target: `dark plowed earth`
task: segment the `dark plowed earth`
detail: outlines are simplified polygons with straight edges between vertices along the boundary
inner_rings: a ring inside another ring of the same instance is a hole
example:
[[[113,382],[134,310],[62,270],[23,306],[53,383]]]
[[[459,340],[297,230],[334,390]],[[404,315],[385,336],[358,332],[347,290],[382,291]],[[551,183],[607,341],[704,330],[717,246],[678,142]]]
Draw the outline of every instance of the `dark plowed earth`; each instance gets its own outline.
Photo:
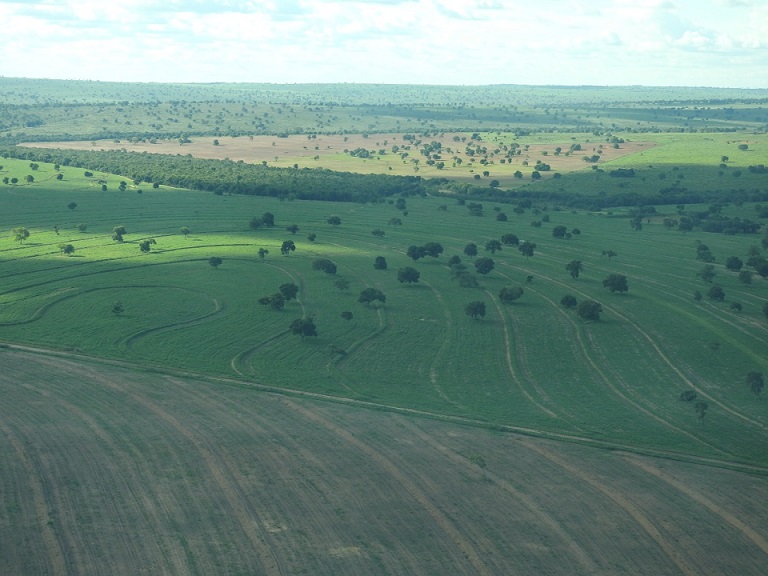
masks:
[[[268,393],[234,382],[227,384],[143,372],[112,365],[11,348],[0,352],[0,574],[26,575],[103,574],[429,575],[440,574],[644,575],[719,574],[764,575],[768,559],[768,479],[763,476],[516,435],[361,407]]]

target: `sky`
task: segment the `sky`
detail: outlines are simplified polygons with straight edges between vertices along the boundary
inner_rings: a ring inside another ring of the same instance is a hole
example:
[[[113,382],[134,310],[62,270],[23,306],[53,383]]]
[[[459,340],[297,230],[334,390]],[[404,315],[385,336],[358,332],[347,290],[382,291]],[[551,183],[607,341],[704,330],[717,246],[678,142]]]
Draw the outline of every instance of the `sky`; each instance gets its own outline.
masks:
[[[179,82],[360,83],[467,85],[501,84],[694,86],[768,88],[768,0],[158,0],[73,0],[15,1],[0,0],[0,76],[114,81]]]

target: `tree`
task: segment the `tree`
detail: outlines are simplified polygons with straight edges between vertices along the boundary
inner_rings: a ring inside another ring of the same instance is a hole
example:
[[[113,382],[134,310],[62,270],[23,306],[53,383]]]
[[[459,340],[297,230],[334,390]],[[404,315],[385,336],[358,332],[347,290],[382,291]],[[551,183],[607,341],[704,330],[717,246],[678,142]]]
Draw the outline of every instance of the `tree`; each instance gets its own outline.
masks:
[[[151,245],[156,244],[156,242],[154,238],[150,239],[148,239],[144,240],[139,243],[140,250],[144,253],[149,253],[151,249]]]
[[[420,274],[417,270],[411,267],[404,267],[399,269],[398,273],[397,278],[400,283],[419,283]]]
[[[264,260],[266,256],[269,252],[269,250],[264,248],[260,248],[257,253],[258,253],[259,258],[262,260]]]
[[[759,372],[753,372],[748,373],[746,377],[746,382],[751,392],[752,392],[758,399],[760,395],[764,386],[763,374]]]
[[[77,203],[75,202],[71,202],[68,204],[68,208],[71,210],[73,210],[77,207]]]
[[[704,419],[706,415],[708,408],[708,404],[703,401],[699,401],[694,405],[694,409],[698,417],[703,427],[704,423]]]
[[[504,287],[500,290],[499,294],[499,298],[503,304],[510,304],[518,299],[522,296],[524,292],[522,288],[518,286],[516,287]]]
[[[485,250],[491,252],[491,254],[495,254],[496,251],[501,251],[502,245],[500,241],[495,239],[492,239],[485,243]]]
[[[346,291],[349,287],[350,283],[350,281],[346,279],[337,279],[334,283],[334,287],[338,289],[338,290],[342,292]]]
[[[465,307],[465,313],[473,319],[477,319],[485,316],[486,310],[485,303],[481,301],[474,301],[469,303]]]
[[[567,294],[562,297],[560,303],[565,307],[571,309],[576,308],[578,303],[576,298],[572,294]]]
[[[702,270],[696,275],[700,276],[705,283],[711,283],[713,279],[716,274],[715,272],[714,265],[710,264],[706,264]]]
[[[81,223],[76,226],[77,230],[82,233],[86,232],[87,228],[87,226],[85,223]]]
[[[534,255],[534,251],[536,247],[535,243],[528,241],[524,241],[518,246],[518,250],[528,259],[530,257]]]
[[[699,292],[698,290],[694,292],[693,297],[696,302],[697,302],[701,301],[702,297],[703,297],[700,291]]]
[[[577,305],[577,315],[584,320],[597,321],[600,319],[600,314],[602,311],[602,307],[598,302],[591,300],[584,300]]]
[[[289,327],[292,334],[300,335],[302,340],[306,337],[317,337],[317,329],[312,318],[303,318],[301,319],[297,319],[292,322]]]
[[[14,236],[14,239],[22,244],[30,235],[30,233],[26,227],[13,228],[12,232]]]
[[[767,319],[768,317],[768,301],[764,303],[762,309],[764,316],[766,316]]]
[[[123,242],[123,237],[127,232],[124,226],[120,225],[113,228],[113,234],[112,239],[118,242]]]
[[[388,225],[391,226],[401,226],[403,221],[399,218],[393,217],[388,221]]]
[[[341,313],[341,317],[346,320],[348,320],[348,321],[353,319],[353,313],[350,311],[344,311]]]
[[[408,257],[415,261],[425,256],[427,252],[423,246],[410,245],[408,248],[406,253]]]
[[[307,236],[307,240],[312,243],[314,243],[316,239],[317,236],[316,233],[309,233]]]
[[[502,235],[501,240],[502,244],[507,245],[519,245],[519,240],[518,236],[512,233],[509,233]]]
[[[372,230],[372,235],[375,237],[381,237],[385,236],[385,231],[380,229],[376,229]]]
[[[753,274],[751,271],[743,270],[739,272],[739,279],[742,283],[746,285],[750,285],[752,282],[753,278]]]
[[[573,260],[568,263],[565,267],[573,279],[577,279],[583,270],[583,266],[581,261],[577,260]]]
[[[731,303],[729,307],[730,309],[736,312],[741,312],[743,308],[742,304],[738,302],[731,302]]]
[[[298,225],[294,224],[291,225],[286,228],[287,232],[288,231],[292,234],[296,234],[300,229]]]
[[[123,304],[119,301],[114,303],[112,308],[111,310],[114,315],[119,315],[123,313],[124,312],[124,308]]]
[[[503,212],[499,212],[496,216],[496,220],[501,222],[505,222],[509,220],[508,219],[507,215]],[[492,187],[494,187],[493,185],[494,181],[498,187],[498,181],[494,179],[491,183]]]
[[[735,256],[731,256],[727,258],[725,265],[727,269],[733,271],[739,271],[743,265],[743,261],[739,257]]]
[[[28,184],[30,184],[34,182],[34,176],[30,175],[26,175],[25,179]]]
[[[478,253],[477,245],[474,243],[470,243],[465,246],[465,247],[463,251],[468,257],[473,257],[477,255]]]
[[[561,239],[566,237],[567,232],[567,228],[565,226],[559,225],[560,226],[555,226],[552,231],[552,236],[555,238]]]
[[[375,259],[374,264],[374,268],[378,270],[386,270],[387,268],[387,262],[384,256],[377,256]]]
[[[252,218],[249,224],[250,228],[255,230],[263,226],[268,227],[273,227],[275,223],[275,215],[269,212],[264,212],[261,217],[256,217]]]
[[[609,260],[609,262],[611,258],[617,256],[618,254],[612,250],[604,250],[606,251],[602,251],[602,256],[607,256]]]
[[[218,268],[222,263],[223,262],[221,258],[219,257],[210,257],[208,261],[210,266],[214,268]]]
[[[443,253],[444,249],[442,245],[436,242],[427,242],[423,247],[425,255],[435,258],[439,257]]]
[[[381,290],[373,288],[366,288],[359,294],[358,302],[362,303],[368,306],[377,301],[381,302],[383,305],[386,301],[386,297]]]
[[[722,302],[725,298],[725,294],[723,288],[718,285],[713,285],[709,290],[707,294],[708,298],[714,301]]]
[[[476,271],[481,274],[485,275],[494,270],[495,264],[494,260],[490,258],[483,257],[476,260],[475,265]]]
[[[182,235],[186,238],[187,238],[190,233],[190,229],[188,227],[184,226],[182,226],[179,230]]]
[[[341,218],[335,215],[333,216],[332,216],[327,219],[327,223],[333,225],[333,226],[337,226],[341,224]]]
[[[280,251],[282,255],[286,256],[290,254],[291,252],[295,251],[296,247],[293,241],[287,240],[282,243]]]
[[[685,390],[680,394],[679,398],[682,402],[683,401],[689,402],[695,400],[697,396],[697,393],[693,390]]]
[[[627,292],[628,288],[627,279],[625,275],[613,273],[603,280],[603,286],[609,289],[610,293],[623,292]]]
[[[335,263],[328,259],[324,258],[320,258],[313,261],[312,265],[312,269],[315,270],[323,271],[328,274],[334,275],[337,271],[337,267]]]
[[[74,253],[75,249],[73,245],[71,244],[60,244],[59,247],[61,253],[65,255],[70,255]]]
[[[258,303],[261,305],[267,306],[274,310],[282,310],[285,305],[286,299],[282,293],[279,292],[272,295],[263,297],[258,300]]]
[[[285,283],[279,286],[279,291],[282,296],[288,301],[296,298],[299,291],[299,287],[293,283]]]

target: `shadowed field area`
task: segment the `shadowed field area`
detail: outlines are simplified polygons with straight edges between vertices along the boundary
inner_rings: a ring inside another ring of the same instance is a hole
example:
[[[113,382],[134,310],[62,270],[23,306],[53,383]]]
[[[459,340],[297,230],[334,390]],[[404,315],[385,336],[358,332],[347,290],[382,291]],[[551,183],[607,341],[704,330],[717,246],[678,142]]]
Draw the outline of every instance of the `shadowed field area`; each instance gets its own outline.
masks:
[[[591,448],[297,396],[271,394],[235,381],[204,381],[13,348],[0,349],[0,511],[0,572],[7,574],[403,574],[762,574],[768,558],[768,487],[763,476]]]

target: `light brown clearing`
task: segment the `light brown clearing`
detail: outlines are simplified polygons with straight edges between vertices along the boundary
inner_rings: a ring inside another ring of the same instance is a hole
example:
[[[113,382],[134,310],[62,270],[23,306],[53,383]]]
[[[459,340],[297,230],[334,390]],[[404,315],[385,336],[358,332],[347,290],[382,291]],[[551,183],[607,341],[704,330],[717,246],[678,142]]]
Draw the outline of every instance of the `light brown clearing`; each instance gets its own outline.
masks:
[[[763,575],[768,561],[768,479],[717,468],[623,454],[346,405],[269,394],[248,387],[181,378],[14,349],[2,349],[0,359],[0,574],[179,574],[255,573],[332,575],[399,574],[722,574]]]
[[[403,134],[391,134],[318,135],[310,139],[305,135],[293,135],[283,138],[268,136],[215,137],[211,136],[192,137],[191,142],[181,145],[178,140],[159,140],[155,143],[106,140],[90,141],[40,142],[20,145],[44,148],[66,148],[82,150],[122,150],[176,155],[180,154],[209,159],[227,159],[257,164],[264,162],[277,167],[325,168],[364,173],[411,175],[417,174],[426,177],[441,177],[474,182],[474,175],[489,171],[491,175],[482,180],[498,179],[502,186],[531,182],[528,177],[538,160],[551,165],[551,172],[541,172],[544,179],[556,172],[565,173],[581,170],[589,170],[592,165],[583,161],[583,156],[597,153],[600,142],[581,141],[582,150],[564,154],[575,141],[570,140],[549,144],[533,144],[510,162],[501,164],[500,160],[504,152],[489,157],[490,165],[480,165],[480,155],[474,155],[475,163],[464,151],[469,143],[484,145],[490,154],[502,143],[511,144],[514,136],[506,134],[480,142],[471,141],[466,133],[444,133],[423,138],[421,146],[436,141],[441,143],[444,151],[442,158],[446,168],[439,170],[428,165],[416,146],[402,138]],[[603,143],[600,164],[647,149],[655,145],[651,142],[625,142],[615,150],[612,145]],[[363,147],[370,151],[386,150],[386,154],[375,159],[353,158],[343,152]],[[410,144],[409,157],[403,161],[398,154],[390,152],[393,146],[403,147]],[[522,180],[513,179],[512,174],[519,169],[527,177]],[[461,158],[463,164],[452,167],[453,155]],[[466,142],[454,142],[454,136],[465,137]],[[413,159],[419,159],[418,172],[414,168]],[[563,153],[555,155],[556,147],[562,147]],[[517,141],[523,146],[526,140],[522,138]]]

